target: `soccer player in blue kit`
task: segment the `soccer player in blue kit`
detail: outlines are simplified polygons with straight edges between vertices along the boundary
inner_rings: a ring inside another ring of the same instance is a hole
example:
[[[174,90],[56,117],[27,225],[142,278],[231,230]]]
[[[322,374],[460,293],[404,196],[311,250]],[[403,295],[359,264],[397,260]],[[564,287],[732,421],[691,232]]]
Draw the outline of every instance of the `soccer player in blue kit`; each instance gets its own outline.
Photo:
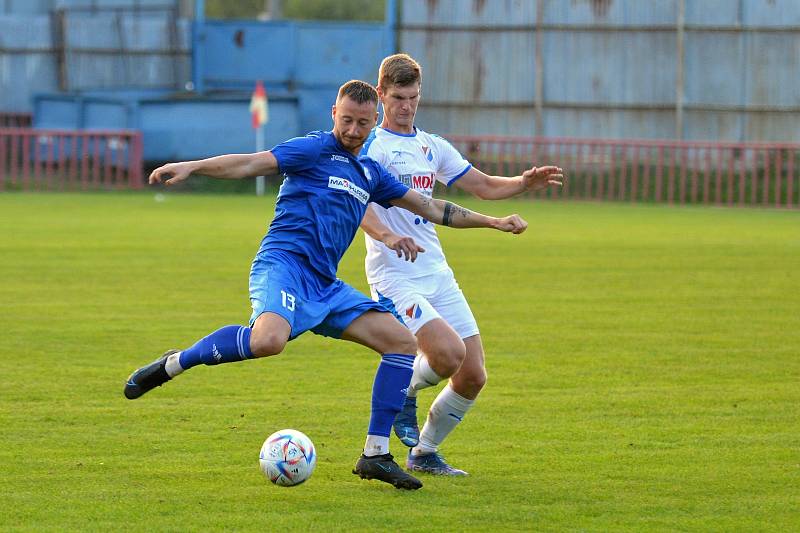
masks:
[[[231,325],[215,331],[184,350],[169,350],[159,359],[135,371],[125,384],[124,395],[133,400],[198,364],[212,365],[280,354],[288,342],[306,331],[363,344],[382,355],[373,383],[371,415],[365,447],[352,472],[362,478],[381,480],[401,489],[419,489],[423,483],[400,468],[389,452],[389,436],[394,418],[403,405],[418,347],[414,336],[383,307],[335,277],[338,264],[355,235],[369,202],[374,202],[385,207],[400,206],[432,221],[457,228],[486,227],[519,234],[528,226],[517,214],[502,218],[488,217],[448,202],[425,197],[403,185],[373,160],[358,153],[377,120],[378,93],[369,83],[353,80],[342,85],[332,110],[333,131],[313,133],[286,141],[267,151],[251,154],[229,154],[201,160],[167,164],[152,171],[148,182],[174,184],[196,174],[226,179],[281,173],[286,175],[276,201],[275,216],[251,266],[250,297],[253,310],[248,327]]]

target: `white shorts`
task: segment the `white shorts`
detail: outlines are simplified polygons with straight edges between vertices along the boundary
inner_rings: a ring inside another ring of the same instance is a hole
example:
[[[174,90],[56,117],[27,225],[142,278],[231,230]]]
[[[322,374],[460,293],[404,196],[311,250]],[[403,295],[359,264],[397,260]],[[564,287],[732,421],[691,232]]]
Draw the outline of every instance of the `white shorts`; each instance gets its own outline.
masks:
[[[442,318],[453,328],[462,339],[479,334],[479,330],[471,310],[450,268],[422,277],[380,281],[370,286],[372,298],[386,307],[392,312],[415,334],[425,323],[437,318]]]

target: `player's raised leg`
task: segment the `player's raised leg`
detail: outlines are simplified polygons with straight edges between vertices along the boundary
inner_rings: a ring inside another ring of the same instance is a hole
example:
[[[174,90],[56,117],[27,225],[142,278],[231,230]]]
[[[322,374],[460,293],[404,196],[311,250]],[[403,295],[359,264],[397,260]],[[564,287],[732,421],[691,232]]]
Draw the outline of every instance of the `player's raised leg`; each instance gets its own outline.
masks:
[[[377,479],[391,484],[397,488],[413,490],[421,488],[422,484],[419,480],[405,472],[394,460],[389,451],[389,437],[393,420],[401,408],[411,379],[413,361],[417,346],[415,337],[389,313],[369,310],[352,322],[342,333],[341,338],[367,346],[380,353],[382,358],[377,370],[373,386],[370,423],[363,453],[356,464],[353,473],[364,479]]]
[[[184,371],[200,364],[211,365],[240,361],[256,357],[263,357],[280,353],[288,340],[291,330],[289,323],[282,316],[269,312],[261,314],[256,320],[252,328],[233,325],[223,327],[201,339],[185,350],[170,350],[157,360],[137,370],[129,377],[124,389],[125,396],[129,399],[136,399],[154,388],[162,385]]]
[[[414,361],[414,370],[408,394],[401,411],[395,419],[394,430],[399,439],[408,447],[413,447],[418,444],[420,433],[417,416],[417,393],[421,390],[434,386],[458,371],[465,357],[465,346],[458,334],[441,318],[434,318],[423,325],[417,330],[416,334],[421,352]]]
[[[487,379],[484,361],[484,354],[480,335],[474,335],[465,339],[466,357],[459,370],[451,377],[450,381],[433,402],[429,411],[427,420],[420,435],[419,444],[412,449],[407,460],[407,466],[410,470],[425,472],[438,475],[449,475],[453,476],[466,475],[465,471],[449,466],[438,451],[440,445],[462,420],[484,386]]]

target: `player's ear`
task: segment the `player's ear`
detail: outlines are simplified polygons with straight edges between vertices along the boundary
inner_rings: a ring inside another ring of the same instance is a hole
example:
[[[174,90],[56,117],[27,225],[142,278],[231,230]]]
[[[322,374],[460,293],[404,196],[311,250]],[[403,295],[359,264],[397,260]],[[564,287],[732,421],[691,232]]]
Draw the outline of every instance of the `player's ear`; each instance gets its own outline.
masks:
[[[331,110],[331,116],[333,120],[335,120],[336,110],[336,104],[333,104]]]

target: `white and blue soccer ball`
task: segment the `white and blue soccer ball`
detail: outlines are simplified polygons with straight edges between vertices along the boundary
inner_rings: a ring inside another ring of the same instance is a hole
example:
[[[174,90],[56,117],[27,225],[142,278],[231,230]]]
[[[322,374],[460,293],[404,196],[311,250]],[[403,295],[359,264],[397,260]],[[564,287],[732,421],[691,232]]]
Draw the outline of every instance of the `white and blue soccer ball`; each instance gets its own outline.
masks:
[[[317,456],[313,443],[304,433],[291,429],[285,429],[274,433],[268,437],[262,446],[259,459],[261,470],[272,483],[281,486],[293,486],[301,484],[311,476],[315,468]]]

